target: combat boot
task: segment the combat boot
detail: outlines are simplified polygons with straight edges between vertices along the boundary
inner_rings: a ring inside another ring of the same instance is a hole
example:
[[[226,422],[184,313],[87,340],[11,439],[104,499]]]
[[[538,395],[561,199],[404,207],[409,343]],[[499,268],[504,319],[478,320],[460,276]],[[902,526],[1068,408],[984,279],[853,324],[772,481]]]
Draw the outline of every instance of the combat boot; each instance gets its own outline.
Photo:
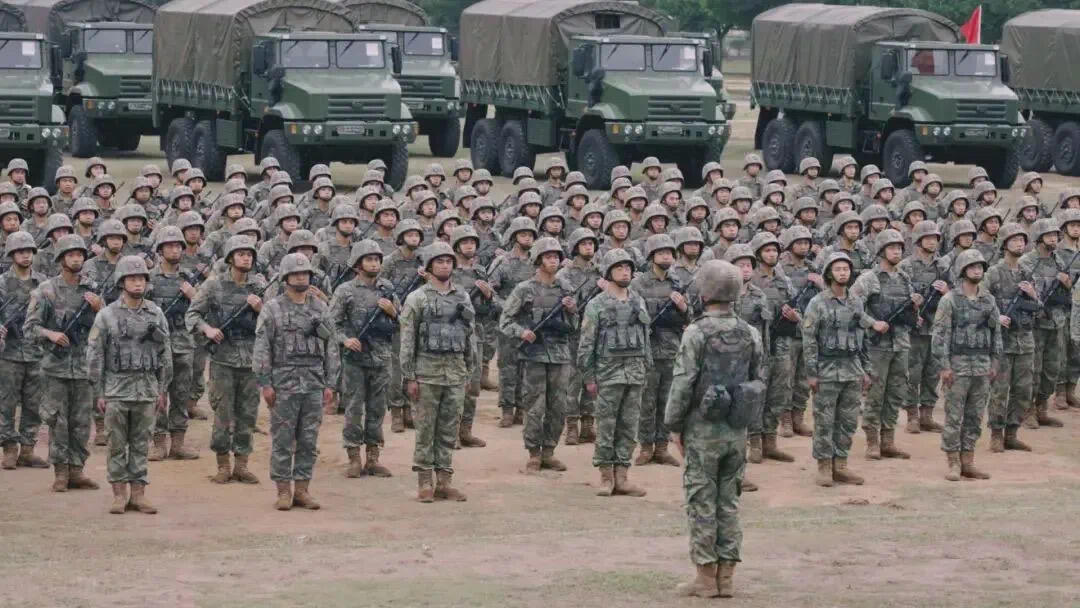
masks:
[[[1069,408],[1080,408],[1080,399],[1076,395],[1076,383],[1066,383],[1066,402]]]
[[[503,408],[501,417],[497,427],[502,428],[508,428],[512,426],[514,421],[514,417],[513,408]]]
[[[736,565],[735,561],[728,561],[720,560],[717,565],[717,575],[716,579],[717,583],[718,596],[722,598],[729,598],[733,597],[733,577]]]
[[[1069,409],[1068,402],[1066,395],[1065,384],[1058,384],[1053,398],[1055,409],[1061,411],[1065,411]]]
[[[409,429],[414,429],[415,425],[413,417],[412,407],[411,405],[407,405],[402,408],[402,412],[404,428]]]
[[[654,452],[654,448],[653,444],[642,443],[639,447],[639,453],[637,457],[634,461],[634,466],[643,466],[652,462]]]
[[[95,430],[94,446],[108,446],[107,437],[107,433],[106,435],[104,420],[94,420]]]
[[[54,464],[54,472],[55,478],[51,488],[55,492],[66,492],[68,488],[69,472],[69,467],[65,464]]]
[[[794,462],[794,456],[780,450],[777,446],[777,435],[773,434],[763,435],[762,448],[762,454],[764,458],[775,460],[782,462]]]
[[[624,465],[615,465],[615,485],[614,494],[635,497],[644,497],[647,493],[645,490],[632,484],[628,481],[628,473],[629,467]]]
[[[367,460],[365,468],[368,475],[381,478],[387,478],[392,476],[391,471],[383,465],[379,464],[380,448],[378,445],[370,444],[366,448],[366,452]]]
[[[14,443],[10,443],[3,446],[3,455],[2,468],[6,470],[12,470],[16,469],[20,453],[18,444]]]
[[[148,514],[157,514],[157,509],[145,498],[145,492],[146,484],[140,483],[130,483],[130,498],[128,502],[129,507],[141,513]]]
[[[444,470],[440,470],[436,472],[437,480],[434,495],[436,499],[463,502],[467,500],[466,495],[460,491],[452,487],[452,472]]]
[[[287,511],[291,509],[293,500],[291,488],[291,483],[288,481],[276,481],[277,493],[277,497],[274,507],[280,511]]]
[[[152,462],[162,461],[167,457],[168,447],[167,448],[168,435],[164,433],[155,433],[152,437],[152,441],[147,459]]]
[[[780,417],[779,434],[782,437],[789,438],[794,436],[791,411],[781,413]]]
[[[1007,450],[1032,451],[1032,448],[1027,444],[1018,439],[1018,427],[1009,427],[1005,429],[1004,438],[1004,449]]]
[[[752,463],[760,463],[763,461],[762,446],[762,436],[759,434],[749,435],[749,444],[750,446],[748,460]]]
[[[711,563],[703,565],[695,565],[696,569],[696,575],[694,579],[686,583],[679,584],[676,589],[677,595],[685,597],[699,597],[706,598],[719,597],[719,592],[717,588],[717,563]]]
[[[1035,405],[1024,411],[1022,422],[1023,427],[1030,430],[1038,430],[1040,427]]]
[[[199,452],[185,448],[185,441],[186,431],[178,431],[171,434],[171,441],[169,449],[168,458],[175,460],[194,460],[199,458]]]
[[[488,391],[497,391],[499,387],[497,375],[492,373],[492,367],[490,361],[485,365],[481,379],[481,389]]]
[[[418,473],[418,501],[422,503],[430,503],[434,502],[434,490],[432,480],[432,471],[428,470],[420,470]]]
[[[595,442],[596,438],[594,427],[594,417],[589,415],[583,415],[581,418],[581,427],[578,439],[580,444],[591,443]]]
[[[187,403],[187,411],[189,419],[198,420],[207,420],[208,416],[205,412],[199,408],[197,400],[189,400]]]
[[[963,477],[971,479],[990,479],[991,475],[976,468],[974,460],[974,451],[964,451],[960,452],[961,468],[961,473]]]
[[[529,450],[529,457],[525,469],[525,474],[537,474],[540,472],[542,465],[540,450],[536,449]]]
[[[832,459],[819,459],[817,462],[817,475],[815,479],[816,484],[823,487],[832,487],[834,482],[833,475],[833,463]]]
[[[930,432],[940,433],[943,432],[943,426],[933,420],[933,406],[920,406],[919,411],[919,422],[920,430]]]
[[[17,462],[17,466],[22,467],[47,469],[50,465],[47,461],[39,457],[34,454],[34,444],[21,444]]]
[[[483,440],[474,436],[472,433],[473,422],[469,422],[468,424],[462,423],[459,429],[459,442],[462,447],[471,448],[475,448],[486,447],[486,442]]]
[[[403,433],[405,429],[403,414],[403,408],[399,407],[391,408],[391,431],[395,433]]]
[[[752,482],[744,473],[744,477],[741,481],[739,487],[741,492],[755,492],[759,490],[759,488],[756,483]]]
[[[113,497],[113,502],[109,510],[109,513],[114,514],[124,514],[126,510],[128,501],[127,492],[128,483],[112,483]]]
[[[566,425],[566,434],[564,442],[565,445],[577,445],[579,442],[579,418],[575,416],[568,416],[565,421]]]
[[[867,443],[866,450],[866,458],[869,460],[880,460],[882,457],[879,441],[879,434],[877,429],[871,429],[864,429]]]
[[[833,459],[832,477],[835,482],[844,484],[861,485],[864,483],[864,478],[850,471],[847,466],[847,458],[837,457]]]
[[[234,465],[231,477],[233,480],[248,484],[255,484],[259,483],[258,478],[252,473],[248,469],[247,465],[249,456],[245,454],[236,454]]]
[[[951,481],[961,481],[961,469],[960,454],[957,452],[947,452],[948,471],[945,476],[945,479]]]
[[[347,451],[349,462],[346,473],[346,477],[351,478],[357,478],[366,476],[367,472],[362,463],[359,447],[349,447]]]
[[[906,408],[907,419],[905,429],[909,434],[919,434],[921,431],[921,415],[918,407],[914,406],[911,406]]]
[[[1037,416],[1037,421],[1040,426],[1059,428],[1064,426],[1060,420],[1049,416],[1048,414],[1049,404],[1045,400],[1038,403],[1036,412]]]
[[[99,489],[99,485],[83,473],[83,466],[70,465],[68,468],[68,479],[67,483],[69,489],[84,489],[95,490]]]
[[[599,465],[599,469],[601,477],[600,490],[598,490],[597,495],[606,497],[614,495],[614,482],[613,469],[612,465]]]
[[[230,460],[230,454],[228,452],[216,454],[217,466],[217,473],[210,478],[212,482],[220,484],[228,483],[231,481]]]
[[[880,449],[882,457],[888,458],[909,459],[910,454],[897,448],[895,444],[895,429],[882,429],[880,434],[881,438]]]
[[[990,451],[996,453],[1000,453],[1005,451],[1004,440],[1004,429],[991,429],[991,434]]]
[[[293,506],[313,510],[317,510],[322,507],[308,492],[310,480],[294,480]]]
[[[524,421],[524,416],[525,410],[519,407],[515,407],[513,415],[513,425],[523,425]]]
[[[794,410],[792,413],[792,425],[795,435],[805,437],[813,437],[813,430],[808,426],[806,424],[804,420],[805,410]]]
[[[541,449],[541,468],[562,472],[568,470],[565,464],[554,456],[554,448],[550,447],[546,447]]]
[[[679,467],[682,464],[668,451],[668,442],[656,442],[653,457],[653,461],[660,464]]]

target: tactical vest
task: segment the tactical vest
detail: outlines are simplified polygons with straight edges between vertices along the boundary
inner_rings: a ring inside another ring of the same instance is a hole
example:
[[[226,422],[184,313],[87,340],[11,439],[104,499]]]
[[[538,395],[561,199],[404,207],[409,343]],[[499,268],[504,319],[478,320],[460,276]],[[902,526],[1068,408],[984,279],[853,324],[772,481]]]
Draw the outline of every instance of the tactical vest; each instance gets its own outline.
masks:
[[[109,372],[120,373],[151,373],[159,369],[158,346],[164,342],[166,334],[154,324],[155,316],[146,309],[128,309],[114,306],[108,315],[107,324],[109,338],[108,355],[105,363]]]
[[[911,297],[908,283],[902,278],[898,272],[890,273],[876,270],[879,281],[879,292],[871,295],[867,302],[871,316],[879,320],[885,320],[904,302],[910,303]],[[899,318],[893,321],[894,324],[902,324]],[[915,320],[911,319],[912,326]],[[901,317],[906,316],[901,313]]]
[[[453,282],[460,288],[473,295],[471,299],[477,318],[490,318],[498,311],[495,301],[486,297],[480,289],[475,286],[475,280],[488,281],[489,278],[484,267],[477,262],[471,267],[457,267],[453,270],[452,277]]]
[[[496,251],[499,247],[499,236],[492,230],[485,232],[477,231],[480,243],[476,251],[477,263],[485,267],[489,267],[496,257]]]
[[[989,354],[991,350],[992,331],[988,325],[994,304],[994,297],[980,296],[973,301],[960,293],[953,300],[953,312],[952,321],[953,325],[951,350],[952,354],[963,355],[970,355]]]
[[[864,333],[859,324],[859,314],[849,306],[844,304],[830,303],[830,314],[824,320],[823,326],[819,326],[817,337],[819,349],[819,355],[822,359],[837,358],[851,358],[857,356],[863,348]]]
[[[278,367],[322,367],[324,359],[324,342],[317,332],[322,317],[317,308],[310,306],[285,305],[275,299],[271,304],[270,313],[274,315],[278,323],[277,333],[273,350],[273,366]]]
[[[557,306],[561,306],[561,301],[564,293],[557,282],[549,287],[534,280],[533,288],[528,295],[528,298],[518,315],[518,320],[529,328],[534,327]],[[536,333],[540,334],[541,340],[551,338],[559,338],[570,334],[571,328],[562,314],[556,314]]]
[[[704,333],[705,345],[700,373],[694,388],[693,403],[701,403],[709,386],[733,386],[749,381],[751,354],[753,350],[753,339],[749,325],[745,321],[739,323],[732,330],[724,330],[714,326],[711,331]],[[699,320],[697,326],[703,329],[713,324],[704,323]]]
[[[680,330],[684,326],[684,321],[673,303],[669,305],[661,317],[657,318],[658,313],[671,301],[670,296],[673,291],[680,291],[680,287],[674,277],[669,272],[667,280],[656,280],[654,276],[650,276],[646,286],[635,290],[645,301],[646,308],[651,319],[657,319],[653,327],[657,329]]]
[[[1055,282],[1058,271],[1057,251],[1049,258],[1035,258],[1035,263],[1032,270],[1032,276],[1037,290],[1040,296],[1046,295],[1045,304],[1046,308],[1057,307],[1069,307],[1071,303],[1068,293],[1060,284],[1054,291],[1045,295],[1051,284]],[[1071,251],[1068,257],[1072,257]]]
[[[498,270],[501,278],[498,291],[501,298],[509,297],[515,286],[528,280],[531,278],[535,270],[527,258],[507,257],[501,264]]]
[[[243,312],[227,327],[223,330],[229,340],[254,340],[257,315],[251,307],[246,305],[248,296],[253,292],[254,288],[250,280],[242,286],[238,286],[230,278],[223,278],[220,282],[220,301],[214,313],[216,320],[212,325],[220,328],[227,318],[242,307]]]
[[[419,328],[420,348],[426,352],[435,354],[466,353],[467,335],[470,330],[471,313],[466,304],[466,293],[458,288],[444,295],[437,290],[431,289],[425,292],[426,298],[421,311],[422,318]]]
[[[189,305],[189,300],[183,296],[180,287],[181,283],[186,280],[183,275],[179,274],[171,276],[161,273],[157,273],[152,276],[151,281],[153,288],[151,292],[152,299],[161,309],[166,316],[170,332],[181,331],[186,331],[184,317]],[[172,304],[171,310],[165,311]]]
[[[736,302],[735,309],[737,316],[759,331],[763,339],[765,335],[765,329],[768,321],[765,317],[765,305],[763,298],[759,292],[748,291],[747,293],[740,296]]]
[[[598,324],[599,332],[597,343],[600,354],[607,357],[645,357],[646,335],[650,320],[648,314],[640,309],[642,302],[640,295],[632,293],[626,301],[610,298],[599,312]]]
[[[1000,311],[1003,316],[1010,312],[1007,308],[1019,292],[1019,283],[1024,280],[1024,274],[1022,270],[1013,270],[1002,265],[1001,270],[1000,294],[1001,298],[997,300],[1000,304]],[[1027,331],[1034,329],[1034,313],[1040,309],[1038,303],[1024,295],[1020,295],[1011,313],[1011,321],[1010,328]]]
[[[367,322],[368,318],[373,318],[364,335],[363,340],[368,342],[372,341],[389,342],[397,326],[396,322],[385,314],[380,312],[371,317],[372,313],[378,308],[378,298],[392,298],[391,286],[384,282],[372,288],[353,283],[351,306],[347,312],[349,316],[349,324],[354,336],[358,336]],[[347,349],[342,350],[348,357],[350,352],[354,355],[360,354]]]

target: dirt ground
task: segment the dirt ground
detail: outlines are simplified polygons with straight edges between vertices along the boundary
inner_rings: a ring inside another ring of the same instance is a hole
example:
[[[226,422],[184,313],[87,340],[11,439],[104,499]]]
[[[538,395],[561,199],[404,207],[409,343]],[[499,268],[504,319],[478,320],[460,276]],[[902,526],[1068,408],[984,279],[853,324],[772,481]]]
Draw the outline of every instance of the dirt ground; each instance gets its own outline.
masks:
[[[645,499],[595,497],[597,474],[591,466],[592,446],[559,447],[558,454],[569,466],[567,473],[525,477],[521,428],[498,429],[494,393],[482,393],[475,431],[489,447],[455,452],[456,483],[470,496],[467,503],[421,505],[414,500],[416,481],[410,470],[413,432],[389,434],[383,460],[394,472],[393,479],[345,479],[340,416],[325,417],[313,491],[323,510],[274,512],[274,489],[268,478],[269,437],[257,434],[252,466],[263,482],[257,486],[211,484],[210,423],[194,421],[187,438],[202,454],[200,461],[151,463],[149,496],[161,510],[157,516],[108,515],[109,490],[50,493],[51,471],[24,469],[0,472],[0,539],[6,556],[0,571],[0,606],[149,606],[226,608],[236,606],[470,606],[579,607],[696,606],[720,602],[674,599],[670,590],[690,573],[679,469],[656,465],[631,469],[631,477],[650,491]],[[861,433],[856,438],[849,466],[869,479],[864,487],[815,487],[809,438],[781,439],[781,447],[795,453],[797,463],[752,465],[749,475],[763,490],[742,497],[743,561],[736,573],[736,600],[739,606],[1080,606],[1076,570],[1080,555],[1076,518],[1080,513],[1080,414],[1064,412],[1065,428],[1022,432],[1035,452],[989,454],[987,432],[977,450],[978,463],[994,476],[989,482],[947,483],[939,434],[899,435],[898,444],[913,453],[912,461],[865,461]],[[165,163],[154,138],[147,138],[134,155],[108,158],[112,175],[129,183],[144,162]],[[724,161],[735,172],[749,146],[754,122],[743,102]],[[105,485],[105,448],[93,448],[86,472]],[[363,169],[334,164],[335,182],[356,187]],[[952,183],[963,182],[966,167],[933,167]],[[1047,175],[1047,190],[1053,193],[1080,180]],[[413,147],[415,171],[431,161],[420,143]],[[251,156],[229,159],[253,166]],[[269,426],[263,407],[259,425]]]

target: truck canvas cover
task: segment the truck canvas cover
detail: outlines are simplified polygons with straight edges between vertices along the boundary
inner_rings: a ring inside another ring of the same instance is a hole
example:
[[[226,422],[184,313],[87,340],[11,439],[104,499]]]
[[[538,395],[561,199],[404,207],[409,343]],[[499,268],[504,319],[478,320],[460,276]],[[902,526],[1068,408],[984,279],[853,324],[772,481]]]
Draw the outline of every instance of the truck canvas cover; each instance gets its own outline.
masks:
[[[924,41],[953,43],[962,42],[957,25],[940,15],[921,10],[885,8],[869,6],[840,6],[821,4],[787,4],[760,14],[754,19],[752,27],[752,80],[759,81],[845,88],[852,87],[870,70],[871,50],[874,44],[883,41]]]
[[[190,81],[227,87],[238,85],[242,74],[250,72],[251,51],[254,38],[277,28],[326,32],[353,33],[360,24],[352,14],[325,0],[176,0],[160,7],[155,20],[154,55],[155,77],[160,79]]]
[[[26,2],[12,2],[21,8],[25,16],[28,30],[45,34],[47,39],[53,42],[59,42],[68,24],[101,21],[114,21],[140,23],[153,23],[155,10],[155,5],[141,0],[30,0]]]
[[[569,39],[576,35],[633,35],[664,36],[665,17],[634,2],[565,0],[484,0],[468,7],[462,14],[460,63],[463,79],[492,81],[518,85],[554,86],[560,83],[560,73],[567,69]]]
[[[1080,10],[1049,9],[1025,13],[1010,20],[1004,24],[1001,51],[1009,57],[1011,73],[1010,86],[1019,88],[1073,90],[1080,89],[1080,73],[1076,68],[1076,62],[1080,60]]]
[[[426,26],[430,24],[427,14],[421,7],[406,0],[344,0],[339,3],[350,9],[361,22],[367,24],[389,24],[407,26]]]
[[[9,32],[22,32],[26,31],[26,20],[21,10],[14,6],[4,3],[0,3],[0,31]]]

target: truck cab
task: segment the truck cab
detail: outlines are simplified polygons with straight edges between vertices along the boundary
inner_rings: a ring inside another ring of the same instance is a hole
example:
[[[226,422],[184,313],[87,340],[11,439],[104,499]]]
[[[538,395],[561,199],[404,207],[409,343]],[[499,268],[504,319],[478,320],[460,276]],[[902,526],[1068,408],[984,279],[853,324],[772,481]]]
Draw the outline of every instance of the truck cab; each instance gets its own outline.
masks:
[[[726,119],[730,121],[735,116],[736,107],[727,93],[724,83],[724,78],[721,71],[723,55],[723,46],[715,32],[672,32],[667,35],[674,38],[687,38],[701,41],[710,52],[713,60],[711,74],[704,77],[713,86],[718,98],[718,102],[722,107]],[[703,76],[705,70],[703,65]]]
[[[54,90],[50,75],[50,58],[47,44],[42,33],[0,32],[0,163],[6,164],[11,158],[20,157],[28,161],[31,179],[35,184],[44,186],[52,193],[55,189],[53,175],[62,162],[62,149],[68,142],[68,129],[64,124],[64,114],[61,108],[54,104]]]

